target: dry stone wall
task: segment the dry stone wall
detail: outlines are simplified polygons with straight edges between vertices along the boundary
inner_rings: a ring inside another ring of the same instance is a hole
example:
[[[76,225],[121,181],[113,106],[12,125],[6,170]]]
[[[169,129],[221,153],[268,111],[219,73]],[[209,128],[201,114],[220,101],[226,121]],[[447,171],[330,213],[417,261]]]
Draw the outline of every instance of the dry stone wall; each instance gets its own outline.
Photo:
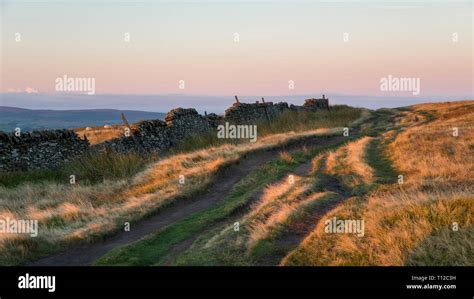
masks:
[[[176,108],[166,114],[165,121],[159,120],[154,120],[142,121],[133,125],[131,135],[114,139],[95,146],[95,148],[100,150],[106,148],[112,149],[119,152],[139,151],[152,152],[157,152],[171,147],[188,136],[208,132],[211,128],[216,127],[218,122],[217,115],[207,117],[199,115],[195,109],[191,108],[190,109]]]
[[[17,136],[13,133],[8,133],[0,132],[0,171],[6,171],[53,168],[57,167],[63,163],[83,154],[88,149],[89,145],[88,141],[80,139],[75,132],[68,130],[45,130],[43,131],[35,131],[22,133]]]
[[[286,110],[290,110],[289,109],[288,103],[282,102],[275,104],[271,102],[261,103],[257,102],[254,104],[240,103],[236,102],[229,108],[225,112],[225,120],[234,123],[255,123],[261,121],[270,120],[274,118]]]
[[[63,130],[35,131],[23,133],[18,137],[11,133],[4,133],[0,131],[0,171],[28,170],[33,169],[55,168],[68,161],[83,154],[87,151],[113,150],[119,152],[141,151],[146,152],[158,152],[170,148],[189,136],[202,134],[211,131],[226,122],[237,124],[254,124],[261,121],[271,120],[286,111],[315,111],[321,109],[329,109],[328,99],[307,99],[303,106],[289,105],[284,102],[274,104],[270,102],[248,104],[236,102],[226,110],[224,117],[213,113],[202,116],[193,108],[188,109],[178,108],[172,110],[166,115],[165,120],[146,120],[133,124],[128,135],[113,139],[90,147],[87,140],[82,140],[72,130]]]

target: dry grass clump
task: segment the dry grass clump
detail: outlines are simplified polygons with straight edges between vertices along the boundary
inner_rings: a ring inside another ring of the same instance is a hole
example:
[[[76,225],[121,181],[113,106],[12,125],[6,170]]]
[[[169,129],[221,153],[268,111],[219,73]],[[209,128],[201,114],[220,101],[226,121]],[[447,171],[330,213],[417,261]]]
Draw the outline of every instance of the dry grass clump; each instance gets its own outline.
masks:
[[[295,161],[293,157],[286,151],[283,151],[279,153],[279,156],[280,160],[288,164],[292,164],[296,162]]]

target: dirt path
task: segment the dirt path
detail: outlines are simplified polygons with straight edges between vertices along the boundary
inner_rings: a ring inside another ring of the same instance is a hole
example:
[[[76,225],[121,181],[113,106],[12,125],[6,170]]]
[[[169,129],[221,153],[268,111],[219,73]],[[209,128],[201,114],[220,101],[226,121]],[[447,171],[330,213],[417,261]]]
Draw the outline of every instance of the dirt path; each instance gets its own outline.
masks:
[[[258,261],[258,265],[265,266],[267,265],[272,266],[279,265],[281,261],[285,256],[299,245],[316,227],[326,214],[335,208],[348,198],[341,195],[334,200],[322,204],[313,209],[308,217],[306,217],[301,221],[295,224],[287,231],[278,237],[275,244],[278,248],[285,248],[285,254],[280,255],[276,254],[269,256],[265,256]]]
[[[189,248],[192,247],[191,246],[198,237],[206,234],[217,226],[222,227],[228,225],[230,225],[242,217],[254,203],[260,199],[266,186],[264,186],[250,197],[245,207],[232,215],[227,219],[214,224],[213,228],[208,229],[192,237],[182,241],[175,245],[168,254],[165,260],[162,264],[167,266],[171,266],[179,255]],[[300,165],[294,170],[288,173],[287,175],[293,174],[299,176],[304,176],[308,175],[310,171],[312,166],[311,159],[310,160]],[[283,180],[287,180],[286,176]]]
[[[326,214],[338,206],[339,204],[348,199],[348,190],[336,178],[329,176],[320,176],[321,183],[323,184],[326,191],[330,191],[336,193],[337,197],[329,201],[322,201],[310,211],[308,216],[293,224],[276,238],[274,246],[280,250],[274,252],[270,255],[260,256],[257,261],[257,264],[261,266],[273,266],[278,265],[281,261],[289,252],[295,248],[311,233]],[[275,252],[282,252],[280,254]]]
[[[299,150],[304,146],[311,147],[319,147],[323,148],[342,141],[346,137],[340,136],[318,136],[266,151],[261,151],[249,154],[238,162],[228,167],[218,174],[211,187],[204,193],[196,196],[192,199],[179,201],[155,215],[142,221],[132,225],[130,232],[123,232],[105,239],[102,243],[97,243],[82,245],[48,257],[26,264],[29,266],[72,266],[89,265],[97,259],[116,247],[128,244],[138,240],[145,236],[158,231],[168,225],[184,218],[194,213],[202,211],[221,201],[237,182],[243,178],[263,164],[277,157],[280,151],[284,150],[292,152]]]

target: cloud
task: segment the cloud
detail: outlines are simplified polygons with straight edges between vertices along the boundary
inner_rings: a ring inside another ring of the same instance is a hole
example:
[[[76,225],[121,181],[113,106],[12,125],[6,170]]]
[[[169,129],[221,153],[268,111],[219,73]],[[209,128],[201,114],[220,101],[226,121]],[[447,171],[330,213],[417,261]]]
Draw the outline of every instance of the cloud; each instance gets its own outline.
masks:
[[[34,93],[38,93],[38,90],[35,89],[31,87],[27,87],[23,90],[20,88],[8,88],[7,91],[9,93],[26,93],[30,94]]]
[[[25,90],[25,92],[29,94],[34,93],[38,93],[38,90],[35,89],[31,87],[26,87]]]

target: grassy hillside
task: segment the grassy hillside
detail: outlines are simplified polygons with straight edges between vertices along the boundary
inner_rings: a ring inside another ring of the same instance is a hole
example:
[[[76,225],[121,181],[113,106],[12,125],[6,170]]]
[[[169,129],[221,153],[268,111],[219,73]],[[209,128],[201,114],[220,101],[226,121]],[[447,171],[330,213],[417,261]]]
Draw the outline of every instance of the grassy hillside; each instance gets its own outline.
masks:
[[[283,155],[280,160],[261,168],[235,186],[234,190],[217,209],[228,212],[217,218],[213,217],[215,210],[209,210],[182,220],[143,240],[114,250],[95,263],[101,265],[343,265],[473,265],[474,248],[473,229],[474,201],[474,134],[474,101],[419,105],[407,108],[376,111],[369,120],[362,122],[360,135],[344,144],[308,155]],[[329,234],[325,230],[325,220],[334,218],[365,221],[364,236],[344,233]],[[295,167],[283,169],[279,166],[304,163],[311,158],[311,169],[308,173],[295,174]],[[236,214],[226,208],[234,200],[245,201],[250,207]],[[263,174],[269,169],[286,171],[285,175],[274,175],[270,181]],[[288,183],[287,175],[293,175],[295,180],[293,184]],[[459,136],[453,136],[453,128],[458,128]],[[238,192],[244,185],[247,193]],[[239,223],[239,230],[235,231],[235,223]]]
[[[76,244],[99,240],[105,236],[118,232],[123,229],[124,222],[135,222],[165,208],[173,203],[190,197],[206,190],[222,169],[245,158],[249,154],[283,146],[310,138],[331,135],[341,136],[340,128],[332,129],[328,126],[346,126],[361,116],[361,110],[343,106],[336,108],[330,121],[315,118],[311,130],[303,130],[303,124],[307,119],[293,122],[292,127],[282,127],[283,133],[260,135],[256,143],[235,144],[228,140],[217,145],[208,144],[202,145],[196,143],[190,151],[176,149],[159,157],[146,157],[136,154],[121,155],[113,152],[87,156],[80,160],[65,165],[57,171],[35,171],[4,174],[0,175],[0,217],[9,217],[15,219],[38,219],[41,232],[37,238],[31,238],[24,235],[0,235],[1,264],[16,264],[53,253]],[[76,174],[76,185],[69,184],[69,174]],[[186,176],[186,184],[180,186],[178,179],[180,175]]]
[[[23,236],[0,235],[1,264],[17,264],[51,254],[85,242],[101,242],[103,237],[122,231],[124,222],[134,224],[147,217],[164,218],[174,213],[183,214],[139,240],[117,247],[94,260],[96,265],[432,265],[474,265],[473,215],[474,209],[474,100],[369,111],[340,106],[331,111],[312,114],[288,114],[269,124],[259,124],[259,139],[255,144],[221,140],[212,135],[194,137],[184,141],[175,149],[158,157],[125,156],[109,153],[105,156],[85,157],[83,161],[69,164],[56,173],[36,172],[3,175],[0,179],[0,217],[39,219],[41,234],[36,239]],[[326,221],[334,218],[346,220],[363,220],[364,228],[361,235],[349,232],[327,233]],[[181,212],[206,200],[213,198],[204,208],[186,214]],[[218,184],[229,184],[228,191],[216,194],[209,191]],[[68,173],[80,173],[77,185],[68,185]],[[243,164],[231,173],[225,171],[229,166]],[[349,136],[343,136],[341,127],[350,127]],[[179,184],[179,176],[186,177],[186,183]]]
[[[403,175],[403,184],[383,184],[365,197],[353,197],[326,216],[351,217],[363,218],[366,223],[366,237],[360,238],[348,235],[332,235],[324,234],[320,223],[303,241],[280,262],[285,265],[474,265],[474,240],[472,236],[474,207],[474,118],[474,101],[465,102],[417,105],[403,111],[395,120],[398,127],[379,135],[384,155],[392,165],[397,175]],[[459,136],[453,136],[453,128],[458,128]],[[380,164],[374,164],[375,172]]]

